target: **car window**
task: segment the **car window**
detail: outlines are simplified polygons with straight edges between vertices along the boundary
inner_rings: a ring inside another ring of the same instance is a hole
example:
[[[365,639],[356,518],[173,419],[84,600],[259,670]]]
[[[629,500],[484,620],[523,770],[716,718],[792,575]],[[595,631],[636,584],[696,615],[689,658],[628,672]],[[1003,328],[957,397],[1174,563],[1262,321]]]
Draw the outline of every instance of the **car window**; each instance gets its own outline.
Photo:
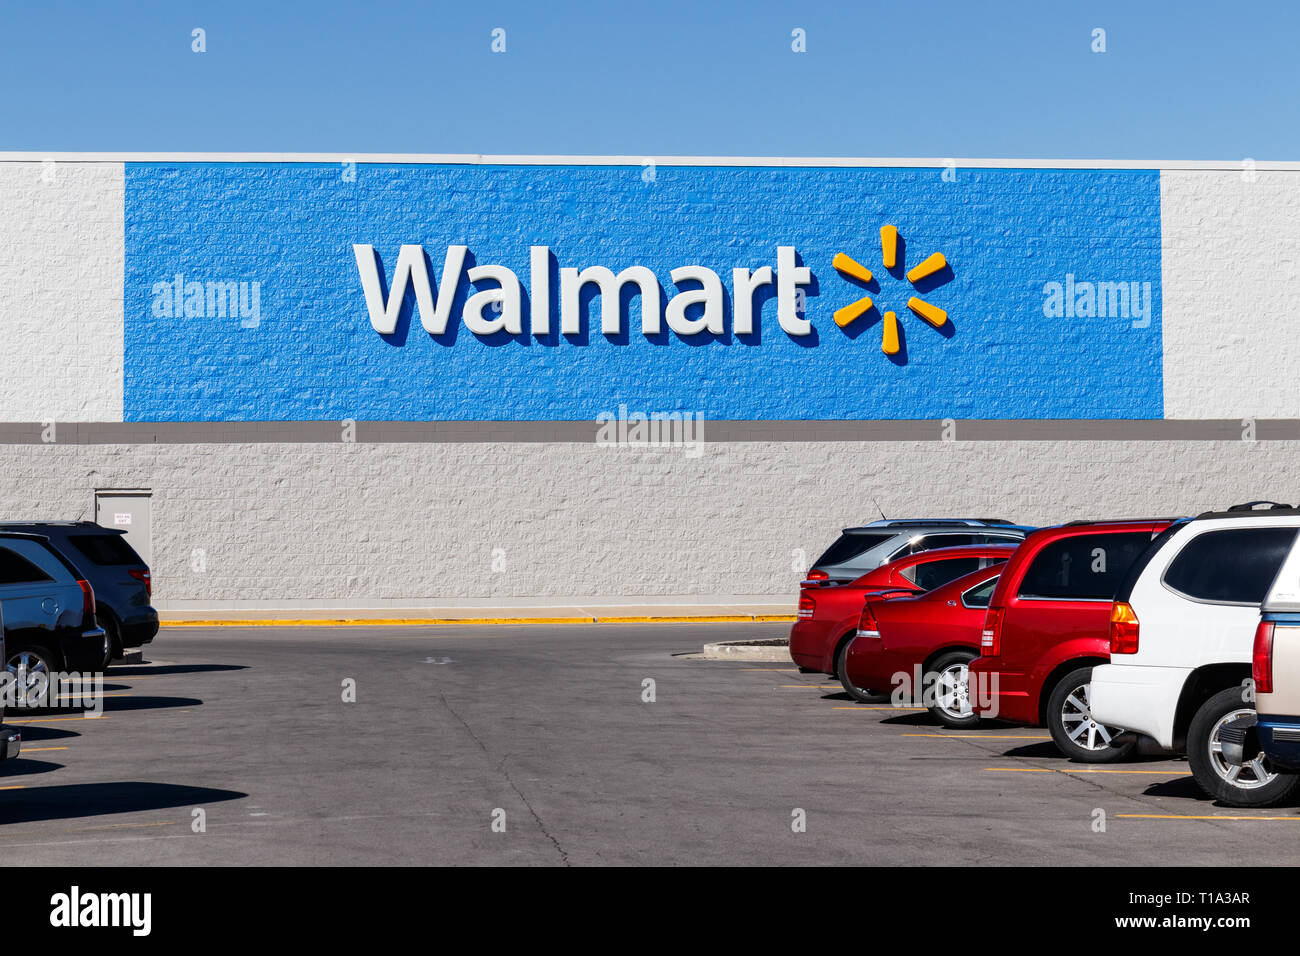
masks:
[[[1084,534],[1064,538],[1047,545],[1033,560],[1023,577],[1018,592],[1018,597],[1066,600],[1111,600],[1119,583],[1130,566],[1151,541],[1149,532],[1124,532],[1120,533]]]
[[[990,603],[992,594],[998,580],[998,575],[989,580],[963,593],[962,600],[967,607],[974,608],[987,608]]]
[[[7,547],[0,545],[0,585],[8,585],[45,582],[52,581],[51,577],[26,558]]]
[[[901,574],[921,588],[928,591],[941,586],[979,569],[981,561],[978,557],[947,559],[923,563],[903,570]]]
[[[978,536],[977,543],[983,544],[1002,545],[1016,545],[1023,541],[1023,535],[1007,534],[988,534]]]
[[[815,566],[835,565],[847,562],[895,536],[891,533],[879,534],[866,533],[862,534],[842,534],[838,540],[815,562]]]
[[[69,535],[68,540],[74,548],[93,563],[102,566],[129,566],[142,565],[143,561],[121,534],[85,534],[83,535]]]
[[[1164,575],[1164,583],[1173,590],[1196,600],[1214,603],[1257,605],[1261,603],[1287,555],[1295,538],[1297,529],[1272,527],[1227,529],[1206,532],[1191,539],[1170,564]]]
[[[940,548],[975,544],[984,536],[971,533],[950,533],[946,534],[926,534],[912,540],[909,544],[900,554],[917,554]]]

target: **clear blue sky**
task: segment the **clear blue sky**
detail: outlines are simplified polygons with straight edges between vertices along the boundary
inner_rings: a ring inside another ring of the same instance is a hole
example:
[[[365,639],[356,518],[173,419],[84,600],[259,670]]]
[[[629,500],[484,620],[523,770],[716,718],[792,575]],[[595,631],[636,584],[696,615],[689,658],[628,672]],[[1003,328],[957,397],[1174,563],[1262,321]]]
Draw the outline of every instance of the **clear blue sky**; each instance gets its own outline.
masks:
[[[420,152],[985,157],[1300,160],[1300,4],[1275,2],[1076,2],[1072,0],[797,2],[416,2],[184,2],[82,3],[2,1],[0,21],[0,147],[52,150]],[[191,53],[191,29],[206,29],[207,53]],[[1107,53],[1091,53],[1091,31],[1105,28]],[[506,30],[506,53],[491,53],[491,30]],[[794,28],[806,30],[807,53],[791,52]]]

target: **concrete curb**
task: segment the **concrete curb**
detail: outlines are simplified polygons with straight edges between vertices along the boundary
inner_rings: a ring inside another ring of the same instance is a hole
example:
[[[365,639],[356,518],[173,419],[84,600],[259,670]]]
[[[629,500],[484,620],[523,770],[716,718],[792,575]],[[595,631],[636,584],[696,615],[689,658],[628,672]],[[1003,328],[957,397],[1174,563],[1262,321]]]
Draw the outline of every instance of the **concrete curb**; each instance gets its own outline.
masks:
[[[791,663],[788,640],[747,640],[710,643],[704,645],[702,656],[707,660],[774,662]]]

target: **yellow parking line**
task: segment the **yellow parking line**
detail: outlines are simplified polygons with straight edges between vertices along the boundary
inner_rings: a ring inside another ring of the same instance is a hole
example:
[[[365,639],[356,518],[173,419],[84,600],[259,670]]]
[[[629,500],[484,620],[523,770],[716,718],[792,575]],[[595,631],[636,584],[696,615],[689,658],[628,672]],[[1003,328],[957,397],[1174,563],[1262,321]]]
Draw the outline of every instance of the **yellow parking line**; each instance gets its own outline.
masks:
[[[0,786],[0,791],[26,789],[27,787],[23,785],[9,785],[5,786]]]
[[[1051,740],[1051,736],[1044,736],[1038,737],[1013,734],[904,734],[905,737],[940,737],[945,740]]]
[[[23,755],[34,752],[57,751],[67,750],[69,748],[65,746],[59,746],[57,747],[22,747],[20,755]]]
[[[1237,816],[1215,815],[1184,815],[1162,814],[1113,814],[1118,817],[1133,819],[1160,819],[1183,820],[1211,820],[1232,822],[1241,821],[1263,821],[1300,822],[1300,816],[1287,817],[1277,816]]]

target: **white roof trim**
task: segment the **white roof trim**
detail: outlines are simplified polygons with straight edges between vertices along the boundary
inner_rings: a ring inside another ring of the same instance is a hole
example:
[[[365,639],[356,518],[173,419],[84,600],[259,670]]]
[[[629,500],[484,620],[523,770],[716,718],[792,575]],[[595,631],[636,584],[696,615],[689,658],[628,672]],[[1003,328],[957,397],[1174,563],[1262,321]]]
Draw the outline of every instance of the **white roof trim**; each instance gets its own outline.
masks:
[[[338,153],[185,152],[171,153],[129,152],[56,152],[14,151],[0,153],[0,162],[24,162],[185,163],[337,163],[483,165],[565,166],[640,166],[652,163],[658,166],[881,168],[942,168],[952,163],[958,168],[1162,170],[1207,170],[1242,171],[1246,160],[1147,160],[912,158],[667,156],[511,155],[392,153]],[[1253,168],[1259,171],[1300,171],[1300,162],[1256,161]]]

